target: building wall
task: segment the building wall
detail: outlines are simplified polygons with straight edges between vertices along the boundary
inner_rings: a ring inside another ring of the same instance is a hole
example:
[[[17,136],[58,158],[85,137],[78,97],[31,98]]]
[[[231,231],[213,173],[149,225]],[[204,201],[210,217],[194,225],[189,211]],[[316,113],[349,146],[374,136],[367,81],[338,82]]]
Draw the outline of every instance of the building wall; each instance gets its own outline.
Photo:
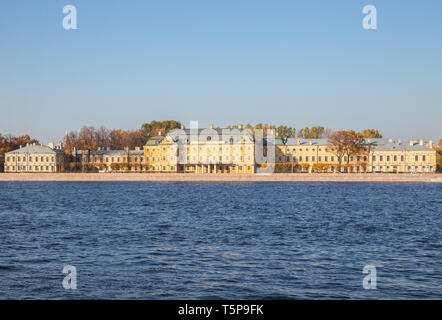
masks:
[[[413,172],[418,173],[431,172],[435,172],[436,168],[436,151],[427,150],[429,151],[377,151],[375,150],[372,155],[372,170],[376,172]]]
[[[42,153],[30,154],[25,153],[17,154],[9,154],[7,153],[5,157],[5,172],[61,172],[65,164],[65,159],[64,155],[60,154],[46,154]]]
[[[162,142],[157,145],[145,145],[144,150],[146,164],[149,172],[178,172],[201,173],[255,173],[254,143],[245,137],[236,143],[227,144],[223,141],[192,141],[184,145],[179,148],[177,143],[173,141],[170,137],[166,137]]]

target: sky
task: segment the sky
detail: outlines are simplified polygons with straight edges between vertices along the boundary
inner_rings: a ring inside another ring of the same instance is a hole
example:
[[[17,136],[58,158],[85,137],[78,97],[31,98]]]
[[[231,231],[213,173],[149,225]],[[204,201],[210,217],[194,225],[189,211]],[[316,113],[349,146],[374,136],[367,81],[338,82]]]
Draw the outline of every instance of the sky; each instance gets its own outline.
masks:
[[[16,0],[2,2],[0,6],[0,134],[29,134],[43,142],[58,142],[67,130],[79,130],[83,125],[104,126],[109,128],[136,129],[147,121],[175,119],[188,126],[191,120],[198,120],[201,127],[264,122],[298,128],[319,125],[336,129],[379,129],[385,137],[437,140],[442,137],[442,1],[438,0],[365,0],[303,0],[252,0],[156,0],[125,1],[99,0],[57,0],[31,1]],[[63,7],[70,4],[77,8],[78,30],[64,30],[63,25]],[[366,30],[361,26],[364,15],[362,7],[373,4],[377,10],[377,30]]]

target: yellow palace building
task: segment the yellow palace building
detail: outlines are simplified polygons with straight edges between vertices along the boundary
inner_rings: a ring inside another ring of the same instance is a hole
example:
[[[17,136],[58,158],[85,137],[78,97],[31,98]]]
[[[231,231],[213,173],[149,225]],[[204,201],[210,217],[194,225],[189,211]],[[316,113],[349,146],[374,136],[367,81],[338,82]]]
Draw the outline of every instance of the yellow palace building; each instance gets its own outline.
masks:
[[[206,129],[185,129],[184,127],[170,131],[166,136],[156,136],[149,139],[144,147],[144,151],[146,167],[148,172],[173,172],[196,173],[255,173],[254,140],[252,133],[241,128],[237,129],[226,129],[214,128],[211,126]]]
[[[241,128],[235,129],[216,129],[212,127],[205,129],[174,129],[164,136],[157,136],[150,138],[144,147],[145,169],[148,172],[219,173],[230,173],[234,174],[249,173],[256,173],[261,168],[270,167],[276,172],[333,172],[338,171],[368,173],[372,172],[395,173],[432,173],[436,171],[436,151],[432,146],[432,142],[416,141],[403,142],[399,140],[395,141],[391,139],[366,139],[360,153],[342,157],[340,167],[338,157],[333,151],[333,147],[329,144],[327,139],[302,139],[290,138],[286,139],[276,136],[271,140],[264,139],[262,154],[264,158],[273,153],[274,157],[269,157],[264,165],[259,164],[256,158],[261,151],[257,149],[258,142],[250,131]],[[273,134],[274,130],[267,133]]]

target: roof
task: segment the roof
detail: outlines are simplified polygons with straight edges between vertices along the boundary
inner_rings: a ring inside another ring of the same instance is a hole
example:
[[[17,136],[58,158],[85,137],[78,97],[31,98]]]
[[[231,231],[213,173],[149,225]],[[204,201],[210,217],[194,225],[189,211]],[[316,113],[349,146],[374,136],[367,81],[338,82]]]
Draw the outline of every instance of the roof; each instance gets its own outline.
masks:
[[[211,142],[212,141],[223,141],[226,143],[230,143],[230,139],[233,139],[234,141],[238,141],[245,137],[249,138],[251,142],[255,140],[254,139],[253,135],[249,130],[245,129],[215,128],[200,128],[196,129],[175,129],[168,132],[166,136],[155,136],[151,138],[146,142],[145,146],[155,146],[159,144],[168,136],[173,142],[179,142],[183,136],[187,144],[193,141],[208,141],[209,138]]]
[[[149,138],[149,139],[146,143],[145,145],[148,146],[155,146],[161,143],[165,138],[164,136],[156,136]]]
[[[141,150],[77,150],[72,152],[72,154],[83,155],[87,154],[92,155],[127,155],[129,152],[129,155],[143,155],[145,151]]]
[[[425,142],[422,143],[422,146],[419,142],[411,140],[412,144],[410,144],[410,141],[402,142],[398,140],[382,139],[377,138],[373,139],[365,139],[363,145],[371,145],[373,148],[373,150],[380,151],[431,151],[435,149],[425,146]],[[296,146],[323,146],[330,145],[327,139],[314,139],[292,138],[287,138],[275,137],[275,145]],[[265,145],[270,142],[265,137],[264,142]]]
[[[30,145],[32,146],[28,146],[17,149],[6,153],[7,154],[64,154],[64,151],[59,149],[53,149],[47,146],[37,145]]]

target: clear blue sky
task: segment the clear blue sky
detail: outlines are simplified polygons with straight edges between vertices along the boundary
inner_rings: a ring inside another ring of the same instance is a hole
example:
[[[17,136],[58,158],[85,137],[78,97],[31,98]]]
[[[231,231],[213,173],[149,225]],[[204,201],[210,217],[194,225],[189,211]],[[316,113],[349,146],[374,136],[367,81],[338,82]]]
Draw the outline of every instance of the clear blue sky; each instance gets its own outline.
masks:
[[[0,132],[16,134],[29,133],[45,142],[60,140],[66,130],[78,129],[83,125],[104,125],[110,128],[134,129],[151,120],[177,119],[188,125],[190,120],[199,120],[200,126],[266,122],[300,127],[321,125],[335,129],[377,128],[388,138],[442,138],[442,0],[405,1],[387,0],[282,1],[244,0],[159,1],[63,0],[27,1],[15,0],[2,2],[0,12]],[[378,12],[378,29],[369,31],[362,29],[362,7],[368,4],[376,5]],[[62,27],[62,7],[68,4],[76,5],[79,30],[66,31]]]

